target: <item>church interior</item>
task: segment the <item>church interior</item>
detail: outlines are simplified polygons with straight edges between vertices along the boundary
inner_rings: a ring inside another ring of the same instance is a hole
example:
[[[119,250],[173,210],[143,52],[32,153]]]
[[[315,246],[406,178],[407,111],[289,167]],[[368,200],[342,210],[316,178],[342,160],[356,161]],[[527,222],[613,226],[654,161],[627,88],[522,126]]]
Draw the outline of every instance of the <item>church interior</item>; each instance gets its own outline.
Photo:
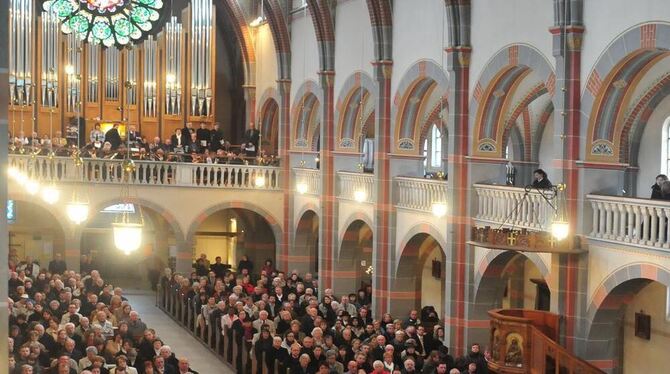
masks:
[[[0,350],[4,350],[0,374],[189,374],[370,374],[664,373],[665,349],[670,343],[670,222],[670,136],[670,6],[659,0],[165,0],[0,0],[0,125],[0,212],[0,255],[9,262],[0,272],[9,285],[0,287]]]

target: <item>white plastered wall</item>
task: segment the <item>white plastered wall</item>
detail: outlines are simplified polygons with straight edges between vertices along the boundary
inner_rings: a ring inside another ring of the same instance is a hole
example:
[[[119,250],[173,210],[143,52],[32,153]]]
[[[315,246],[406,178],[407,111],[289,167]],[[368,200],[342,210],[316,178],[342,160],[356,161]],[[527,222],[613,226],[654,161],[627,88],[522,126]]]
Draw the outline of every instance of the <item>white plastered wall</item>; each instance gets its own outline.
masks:
[[[358,71],[363,71],[372,77],[373,72],[373,68],[371,63],[374,59],[374,45],[372,37],[372,31],[367,6],[364,0],[351,0],[338,3],[336,10],[335,39],[335,70],[336,72],[334,90],[335,98],[339,97],[343,85],[348,78],[354,73]]]
[[[318,82],[319,58],[319,53],[313,23],[309,12],[305,7],[305,10],[298,12],[292,16],[291,25],[291,78],[292,82],[291,97],[292,106],[295,101],[297,92],[303,83],[307,80],[312,80]]]
[[[256,103],[258,112],[264,103],[261,100],[264,93],[270,87],[276,88],[276,81],[278,78],[278,67],[277,56],[273,39],[269,24],[265,24],[256,30],[255,48],[256,54]]]

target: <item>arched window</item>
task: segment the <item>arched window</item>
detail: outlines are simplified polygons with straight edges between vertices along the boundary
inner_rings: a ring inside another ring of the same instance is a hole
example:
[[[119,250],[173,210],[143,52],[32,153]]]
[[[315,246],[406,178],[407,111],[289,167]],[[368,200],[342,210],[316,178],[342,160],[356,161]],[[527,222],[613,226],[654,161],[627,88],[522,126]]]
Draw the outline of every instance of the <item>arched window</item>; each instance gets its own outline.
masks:
[[[662,148],[661,169],[659,173],[669,175],[670,173],[670,116],[664,122],[662,129]]]
[[[424,167],[428,173],[429,172],[440,171],[442,167],[442,137],[440,129],[434,124],[430,129],[428,135],[424,141],[423,147],[424,163]]]

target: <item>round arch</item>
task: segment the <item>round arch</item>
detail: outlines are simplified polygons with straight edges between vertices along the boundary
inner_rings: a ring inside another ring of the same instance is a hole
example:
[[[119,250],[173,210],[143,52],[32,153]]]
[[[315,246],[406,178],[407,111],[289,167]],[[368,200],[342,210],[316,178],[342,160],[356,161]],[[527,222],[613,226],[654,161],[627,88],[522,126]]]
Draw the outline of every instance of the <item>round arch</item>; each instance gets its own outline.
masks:
[[[587,310],[585,334],[586,341],[585,358],[603,369],[607,369],[613,373],[622,373],[626,367],[631,370],[631,363],[626,363],[624,349],[627,339],[639,339],[627,324],[632,324],[633,316],[638,310],[628,310],[630,305],[635,303],[638,295],[646,291],[652,291],[642,301],[648,307],[652,307],[653,311],[646,310],[641,313],[654,313],[656,315],[651,317],[655,322],[654,330],[667,328],[667,293],[670,286],[670,270],[652,263],[637,263],[624,266],[614,271],[597,287],[592,296]],[[640,359],[655,366],[665,361],[665,353],[660,354],[656,353],[644,352],[644,357]],[[649,288],[654,284],[662,286],[651,290]]]
[[[308,209],[301,213],[297,222],[293,245],[290,250],[288,259],[289,265],[289,270],[298,270],[301,275],[309,272],[313,274],[318,272],[318,264],[319,258],[318,254],[319,234],[319,218],[317,212],[311,209]]]
[[[318,139],[318,129],[322,119],[321,110],[319,110],[322,101],[323,103],[321,90],[315,81],[308,80],[303,83],[294,96],[291,112],[292,121],[291,140],[291,148],[298,150],[313,151],[317,150],[318,144],[314,144],[316,139]]]
[[[589,161],[622,163],[637,162],[637,148],[642,131],[651,113],[657,104],[670,93],[670,78],[665,70],[654,66],[665,66],[670,60],[670,23],[652,22],[636,25],[618,35],[599,56],[589,74],[582,96],[581,106],[584,120],[589,125],[582,127],[582,137],[585,141],[584,146],[584,158]]]
[[[348,77],[341,89],[336,105],[336,109],[334,115],[334,122],[336,125],[336,147],[339,151],[348,152],[360,152],[362,145],[360,138],[366,134],[367,127],[366,125],[372,115],[374,122],[374,114],[376,98],[376,87],[372,79],[364,72],[359,71]]]
[[[277,100],[273,97],[268,97],[263,99],[258,117],[260,122],[262,143],[261,144],[262,150],[269,154],[277,154],[278,150],[279,116],[279,106]]]
[[[440,245],[439,239],[426,232],[421,232],[413,235],[402,247],[392,282],[391,303],[391,313],[395,315],[401,315],[412,309],[419,310],[426,306],[433,306],[439,318],[443,313],[445,305],[446,254],[442,245]]]
[[[355,293],[360,287],[372,284],[372,277],[369,269],[373,267],[372,260],[372,241],[373,231],[370,225],[361,219],[356,219],[346,226],[342,240],[340,242],[340,249],[335,261],[334,271],[333,288],[339,294]]]
[[[347,218],[343,220],[341,225],[339,227],[339,236],[338,234],[339,243],[343,243],[346,230],[356,221],[361,221],[370,227],[373,227],[373,221],[372,217],[365,212],[360,211],[351,214]],[[338,259],[340,255],[338,251]]]
[[[433,60],[419,60],[406,71],[401,79],[395,95],[391,114],[395,137],[394,146],[397,152],[414,155],[418,155],[422,150],[420,143],[421,134],[424,129],[426,121],[431,117],[439,118],[440,113],[444,124],[447,115],[439,110],[437,115],[433,113],[436,106],[448,112],[448,106],[443,104],[447,103],[448,79],[442,67]]]
[[[470,104],[470,112],[474,114],[469,118],[472,136],[472,154],[481,157],[504,158],[506,146],[510,143],[510,136],[518,137],[514,154],[519,161],[538,161],[532,157],[537,154],[544,123],[541,113],[552,100],[555,88],[555,74],[553,66],[542,53],[530,45],[517,43],[506,46],[497,52],[486,64],[474,88]]]

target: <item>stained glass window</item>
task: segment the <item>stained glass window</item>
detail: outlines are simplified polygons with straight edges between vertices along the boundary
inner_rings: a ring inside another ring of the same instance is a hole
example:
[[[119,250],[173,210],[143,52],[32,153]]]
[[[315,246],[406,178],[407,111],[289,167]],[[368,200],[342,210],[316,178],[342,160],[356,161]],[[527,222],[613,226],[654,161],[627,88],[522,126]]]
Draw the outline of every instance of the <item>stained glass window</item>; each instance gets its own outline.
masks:
[[[52,12],[58,16],[61,22],[61,31],[66,34],[75,33],[83,40],[96,44],[101,44],[107,47],[116,46],[121,47],[142,41],[159,25],[164,4],[162,0],[48,0],[43,3],[44,11]]]

